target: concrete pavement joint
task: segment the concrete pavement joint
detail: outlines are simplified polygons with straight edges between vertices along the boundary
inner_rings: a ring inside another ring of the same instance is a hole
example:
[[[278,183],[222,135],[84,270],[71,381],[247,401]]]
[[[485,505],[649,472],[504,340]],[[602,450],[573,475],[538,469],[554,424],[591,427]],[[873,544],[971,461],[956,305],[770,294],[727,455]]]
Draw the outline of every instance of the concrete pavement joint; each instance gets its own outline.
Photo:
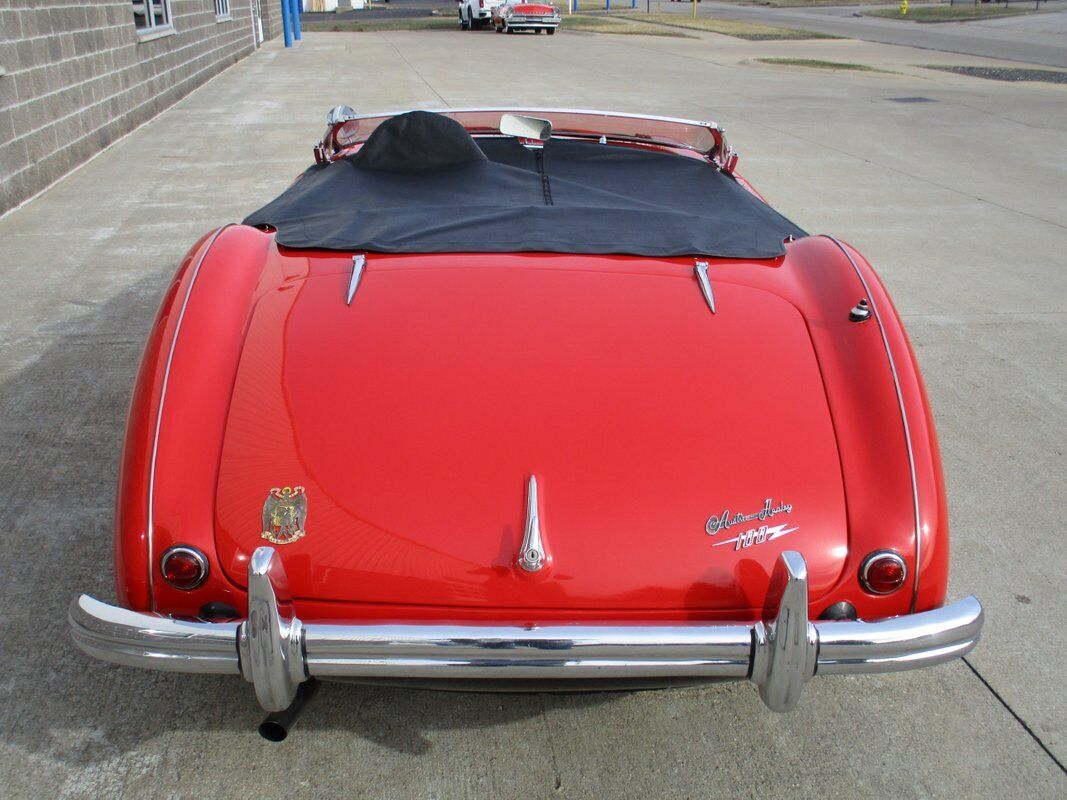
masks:
[[[382,39],[392,47],[399,57],[408,67],[442,103],[444,107],[451,107],[451,105],[428,81],[400,50],[394,42],[386,35],[382,33]]]
[[[544,694],[539,694],[538,699],[540,710],[540,716],[545,736],[546,741],[548,745],[551,759],[551,765],[554,778],[554,790],[559,791],[562,786],[562,777],[558,763],[558,759],[553,739],[548,722]]]
[[[1057,129],[1041,125],[1037,125],[1012,118],[1008,116],[987,110],[963,101],[955,101],[960,105],[981,114],[988,115],[1032,130],[1047,131],[1056,131]]]
[[[960,659],[993,696],[1009,713],[1063,773],[1067,776],[1067,769],[1063,764],[1029,725],[1008,703],[976,668],[966,656]]]

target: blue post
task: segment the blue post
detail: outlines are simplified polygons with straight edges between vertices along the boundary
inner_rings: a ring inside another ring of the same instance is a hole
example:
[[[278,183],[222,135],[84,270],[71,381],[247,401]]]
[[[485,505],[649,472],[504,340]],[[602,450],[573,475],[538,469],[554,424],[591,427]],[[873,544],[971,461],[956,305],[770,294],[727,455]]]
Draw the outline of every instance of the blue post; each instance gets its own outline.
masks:
[[[611,0],[606,0],[606,4],[605,8],[610,11],[611,7]]]
[[[293,18],[293,25],[294,37],[297,42],[301,40],[300,15],[302,7],[302,0],[290,0]]]
[[[293,45],[293,36],[290,11],[290,5],[293,0],[281,0],[283,31],[284,43],[286,48],[291,48]]]
[[[636,9],[637,6],[636,5],[637,0],[632,0],[632,4],[631,7],[632,9]]]

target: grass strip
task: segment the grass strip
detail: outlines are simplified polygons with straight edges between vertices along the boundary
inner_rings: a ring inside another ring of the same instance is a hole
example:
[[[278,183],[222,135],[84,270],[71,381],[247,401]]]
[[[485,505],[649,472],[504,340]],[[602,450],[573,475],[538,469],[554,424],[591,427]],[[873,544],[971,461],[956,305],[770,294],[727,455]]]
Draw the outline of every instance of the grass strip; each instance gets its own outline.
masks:
[[[837,71],[852,71],[886,73],[890,75],[890,71],[880,69],[861,64],[846,62],[837,62],[813,59],[791,58],[756,58],[757,62],[773,65],[790,66]]]
[[[898,9],[873,9],[862,12],[864,16],[867,16],[922,23],[949,22],[961,22],[1034,13],[1032,9],[1013,8],[989,4],[973,6],[954,6],[946,5],[924,6],[912,6],[906,15],[902,15]]]
[[[607,16],[595,16],[579,13],[568,15],[564,14],[561,26],[562,30],[630,35],[646,35],[682,38],[694,38],[677,29],[666,29],[662,26],[647,24],[637,20],[629,21],[628,15],[616,15],[628,17],[626,22]]]

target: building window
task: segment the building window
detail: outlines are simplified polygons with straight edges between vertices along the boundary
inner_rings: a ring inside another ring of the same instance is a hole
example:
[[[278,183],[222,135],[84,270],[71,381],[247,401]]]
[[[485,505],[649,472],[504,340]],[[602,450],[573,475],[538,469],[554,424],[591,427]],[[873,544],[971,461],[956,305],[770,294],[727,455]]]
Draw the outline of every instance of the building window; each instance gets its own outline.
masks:
[[[147,33],[155,32],[171,27],[172,22],[170,4],[170,0],[133,0],[132,4],[135,27],[138,32]]]
[[[230,18],[230,5],[229,0],[215,0],[216,19]]]

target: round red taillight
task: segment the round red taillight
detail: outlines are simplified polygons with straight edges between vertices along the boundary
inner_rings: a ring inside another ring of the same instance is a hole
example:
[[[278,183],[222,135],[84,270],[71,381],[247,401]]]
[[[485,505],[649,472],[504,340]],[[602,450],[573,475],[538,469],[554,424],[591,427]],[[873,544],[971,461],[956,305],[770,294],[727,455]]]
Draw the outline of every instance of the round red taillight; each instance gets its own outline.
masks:
[[[161,573],[166,582],[174,588],[187,591],[197,588],[206,580],[208,573],[208,563],[204,555],[198,549],[188,546],[176,546],[167,550],[161,560]]]
[[[882,595],[890,594],[902,587],[907,576],[907,567],[903,558],[894,551],[877,551],[868,555],[861,566],[859,577],[862,587],[867,591],[873,594]]]

